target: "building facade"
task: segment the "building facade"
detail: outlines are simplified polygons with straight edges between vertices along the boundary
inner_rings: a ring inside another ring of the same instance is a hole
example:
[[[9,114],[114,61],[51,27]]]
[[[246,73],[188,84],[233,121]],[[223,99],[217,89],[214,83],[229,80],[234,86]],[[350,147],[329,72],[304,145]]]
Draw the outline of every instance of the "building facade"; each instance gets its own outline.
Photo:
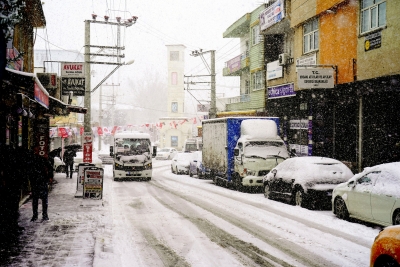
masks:
[[[398,45],[400,24],[396,16],[396,7],[400,4],[400,0],[389,1],[385,0],[368,1],[364,0],[276,0],[267,2],[262,10],[257,9],[238,20],[224,33],[224,37],[235,37],[251,41],[251,26],[256,26],[250,17],[258,17],[259,32],[263,37],[265,84],[264,115],[279,117],[282,125],[282,136],[289,146],[302,156],[323,156],[336,158],[346,163],[355,171],[360,171],[364,167],[382,163],[400,160],[400,112],[398,108],[400,99],[400,85],[399,80],[400,68],[399,57],[400,49]],[[242,77],[246,80],[254,73],[250,56],[249,63],[241,61],[240,67],[236,70],[229,65],[224,71],[224,75],[241,75],[241,97],[243,92]],[[248,103],[227,104],[227,111],[236,111],[250,110],[253,106]]]

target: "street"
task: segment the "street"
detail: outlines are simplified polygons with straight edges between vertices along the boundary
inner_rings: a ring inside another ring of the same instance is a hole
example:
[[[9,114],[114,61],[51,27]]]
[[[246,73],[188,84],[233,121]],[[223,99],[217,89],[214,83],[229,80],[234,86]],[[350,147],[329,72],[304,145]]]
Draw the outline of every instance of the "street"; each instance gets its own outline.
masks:
[[[112,181],[112,165],[105,165],[104,194],[103,200],[87,200],[73,197],[74,182],[57,173],[59,182],[51,193],[49,200],[49,214],[51,221],[45,224],[25,222],[21,225],[28,229],[23,235],[22,241],[30,244],[20,244],[23,248],[15,260],[13,266],[200,266],[368,266],[371,246],[375,237],[381,228],[337,219],[330,210],[314,211],[263,198],[263,194],[242,193],[217,186],[210,180],[201,180],[184,175],[171,174],[170,161],[153,160],[153,179],[149,182],[130,181],[116,182]],[[67,192],[60,182],[69,182],[70,204],[58,205],[55,201]],[[30,201],[21,208],[30,209]],[[73,205],[77,206],[79,213],[75,212]]]

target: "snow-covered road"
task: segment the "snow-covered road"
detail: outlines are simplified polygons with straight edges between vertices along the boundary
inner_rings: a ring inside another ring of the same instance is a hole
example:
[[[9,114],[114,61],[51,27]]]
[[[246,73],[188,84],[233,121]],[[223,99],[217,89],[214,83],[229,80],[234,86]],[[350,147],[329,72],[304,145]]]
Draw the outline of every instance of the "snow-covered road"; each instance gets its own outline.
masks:
[[[111,227],[103,237],[106,246],[94,261],[94,266],[105,266],[112,261],[115,266],[368,266],[370,249],[374,239],[380,229],[337,219],[331,211],[313,211],[267,199],[261,194],[243,193],[216,186],[209,180],[201,180],[184,175],[171,174],[169,161],[154,161],[153,179],[149,182],[126,181],[113,183],[111,166],[106,166],[105,173],[106,178],[104,193],[112,215]]]

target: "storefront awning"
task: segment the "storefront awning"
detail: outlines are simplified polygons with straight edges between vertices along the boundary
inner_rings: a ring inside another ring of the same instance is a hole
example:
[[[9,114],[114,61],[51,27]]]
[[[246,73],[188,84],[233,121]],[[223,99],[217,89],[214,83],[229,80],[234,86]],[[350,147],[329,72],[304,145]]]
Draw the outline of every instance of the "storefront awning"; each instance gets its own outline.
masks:
[[[51,96],[49,96],[50,102],[50,111],[49,109],[50,114],[60,116],[67,115],[72,112],[73,113],[79,113],[86,114],[87,112],[87,108],[81,107],[79,106],[69,105],[63,102],[58,99]]]
[[[25,89],[30,92],[24,92],[29,94],[27,95],[32,95],[37,102],[42,106],[47,109],[49,109],[49,94],[45,88],[41,84],[35,73],[24,72],[6,68],[6,73],[5,78],[8,82],[14,86]],[[33,88],[33,92],[31,91]]]

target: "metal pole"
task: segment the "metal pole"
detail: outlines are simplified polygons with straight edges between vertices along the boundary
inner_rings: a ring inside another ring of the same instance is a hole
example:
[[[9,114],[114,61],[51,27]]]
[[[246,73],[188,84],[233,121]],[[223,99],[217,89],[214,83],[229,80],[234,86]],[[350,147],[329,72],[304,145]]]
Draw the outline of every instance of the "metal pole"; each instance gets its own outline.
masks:
[[[216,117],[216,94],[215,71],[215,50],[211,50],[211,92],[210,115],[209,113],[211,119]]]
[[[362,172],[363,167],[362,169],[363,160],[362,158],[363,154],[362,151],[363,153],[363,98],[364,97],[360,96],[359,101],[359,131],[358,150],[358,171],[361,172]]]
[[[91,92],[90,87],[91,89],[91,85],[90,78],[91,80],[90,69],[90,36],[90,21],[86,19],[85,24],[85,65],[85,92],[84,105],[87,110],[86,114],[84,116],[84,132],[92,132],[91,125]]]
[[[99,127],[103,126],[102,125],[102,85],[100,86],[99,99]],[[98,151],[102,150],[101,149],[101,137],[99,134],[98,139],[99,137],[98,142]]]

